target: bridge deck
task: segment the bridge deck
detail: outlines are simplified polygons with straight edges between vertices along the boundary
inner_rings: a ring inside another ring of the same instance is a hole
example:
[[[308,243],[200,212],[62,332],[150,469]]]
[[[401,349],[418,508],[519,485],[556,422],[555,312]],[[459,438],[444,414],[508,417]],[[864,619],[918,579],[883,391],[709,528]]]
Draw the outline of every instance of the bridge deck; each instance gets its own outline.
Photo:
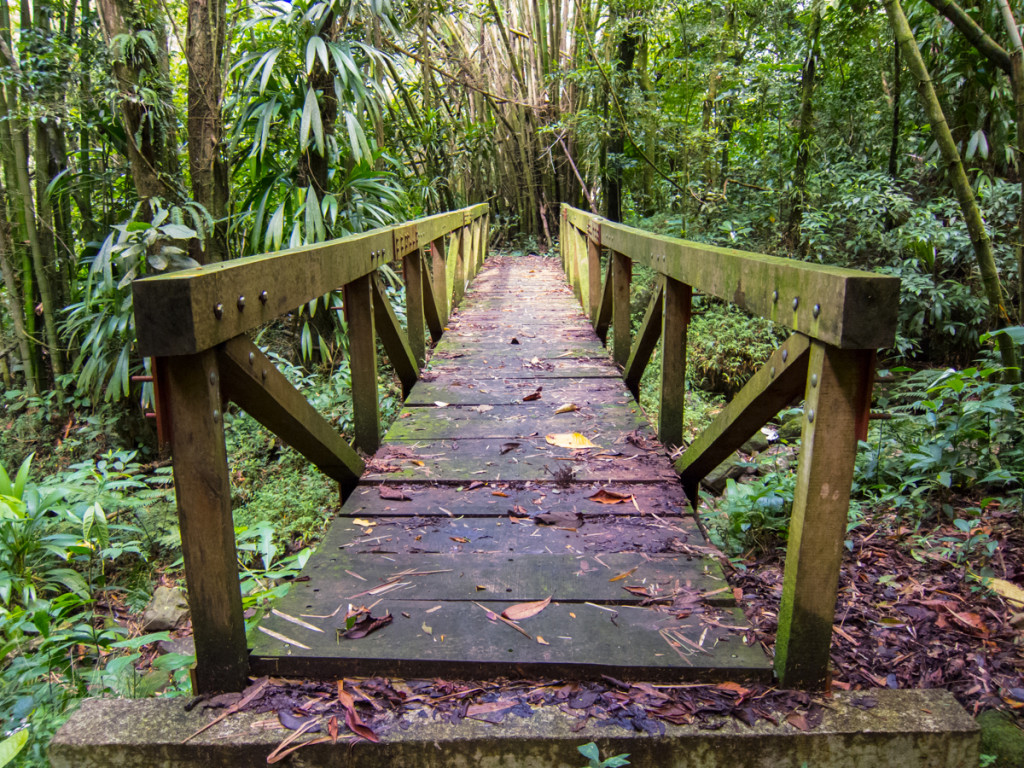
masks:
[[[590,327],[553,259],[502,257],[486,262],[377,454],[302,575],[255,634],[251,656],[253,673],[323,677],[371,675],[483,678],[505,675],[545,675],[563,678],[605,675],[660,681],[745,679],[770,680],[772,666],[759,646],[747,644],[746,623],[721,572],[688,513],[683,492],[665,454]],[[373,617],[390,614],[392,621],[361,640],[341,638],[349,606],[368,606]],[[512,605],[551,598],[551,604],[515,627],[495,616]],[[580,432],[598,447],[576,451],[548,443],[546,435]],[[618,500],[593,498],[603,489],[627,498]],[[555,413],[569,403],[579,410]]]

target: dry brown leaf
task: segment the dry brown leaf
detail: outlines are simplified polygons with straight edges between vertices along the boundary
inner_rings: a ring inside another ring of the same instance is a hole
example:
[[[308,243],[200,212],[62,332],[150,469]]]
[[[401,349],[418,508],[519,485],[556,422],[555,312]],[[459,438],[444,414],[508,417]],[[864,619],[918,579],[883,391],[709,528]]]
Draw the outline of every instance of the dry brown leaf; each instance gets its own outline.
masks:
[[[509,495],[505,493],[500,491],[493,491],[491,496],[503,497],[507,498],[508,496]]]
[[[541,399],[541,389],[543,388],[538,388],[536,391],[530,394],[523,397],[521,401],[526,402],[535,401]]]
[[[503,611],[502,614],[505,618],[513,621],[517,621],[529,618],[538,614],[546,608],[551,603],[551,595],[544,600],[517,604],[511,606]]]
[[[547,443],[559,447],[577,450],[596,448],[600,447],[590,441],[584,434],[577,432],[570,433],[556,433],[546,435],[545,439]]]
[[[639,566],[634,566],[634,567],[610,579],[609,578],[609,582],[616,582],[625,579],[637,570]]]
[[[544,645],[550,645],[542,636],[538,635],[537,634],[536,639],[537,643]]]
[[[399,489],[393,488],[382,484],[379,488],[379,495],[381,499],[401,501],[409,501],[412,499]]]
[[[618,504],[633,501],[635,497],[631,494],[623,494],[605,489],[601,489],[587,499],[589,500],[604,504]]]

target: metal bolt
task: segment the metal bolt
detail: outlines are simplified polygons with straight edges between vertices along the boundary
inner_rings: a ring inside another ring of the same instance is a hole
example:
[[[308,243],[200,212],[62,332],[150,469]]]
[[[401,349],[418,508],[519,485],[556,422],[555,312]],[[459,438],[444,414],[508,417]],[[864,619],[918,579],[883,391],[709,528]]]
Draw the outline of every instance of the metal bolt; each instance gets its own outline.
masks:
[[[779,298],[779,294],[778,290],[774,290],[772,296],[773,303],[777,302]]]
[[[215,409],[212,415],[214,423],[219,423],[221,416],[220,411]]]
[[[787,348],[782,350],[782,354],[781,356],[784,363],[787,361],[788,357],[788,352]]]
[[[221,319],[223,314],[223,304],[217,303],[214,307],[214,314],[217,319]]]
[[[793,300],[792,306],[794,311],[798,308],[799,302],[799,297],[795,297]]]
[[[818,375],[816,374],[812,374],[811,379],[811,385],[812,387],[816,387],[818,382]]]
[[[815,319],[819,316],[821,309],[820,304],[815,304],[813,308],[813,316]]]
[[[243,310],[245,306],[245,295],[240,295],[237,300],[237,307],[239,311]]]
[[[255,360],[255,354],[251,351],[248,356],[248,360],[250,365],[253,365]]]
[[[209,375],[210,384],[215,385],[217,381],[217,377],[215,372],[211,371]]]
[[[268,372],[266,368],[263,368],[261,374],[261,378],[265,381],[268,375]]]
[[[268,291],[264,290],[260,292],[259,297],[261,303],[266,304],[268,300]]]
[[[776,374],[776,370],[775,366],[771,366],[770,369],[770,378],[774,378]]]
[[[815,413],[814,409],[809,409],[807,415],[808,421],[812,423],[813,423],[815,417]]]

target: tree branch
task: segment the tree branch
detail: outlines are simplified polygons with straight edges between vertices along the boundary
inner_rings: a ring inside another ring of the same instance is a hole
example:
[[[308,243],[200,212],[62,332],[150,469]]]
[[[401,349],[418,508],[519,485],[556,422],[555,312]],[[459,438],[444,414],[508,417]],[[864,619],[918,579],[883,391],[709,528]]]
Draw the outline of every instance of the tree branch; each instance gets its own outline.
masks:
[[[1012,65],[1009,53],[992,38],[953,0],[925,0],[958,29],[976,49],[1008,75],[1012,75]]]

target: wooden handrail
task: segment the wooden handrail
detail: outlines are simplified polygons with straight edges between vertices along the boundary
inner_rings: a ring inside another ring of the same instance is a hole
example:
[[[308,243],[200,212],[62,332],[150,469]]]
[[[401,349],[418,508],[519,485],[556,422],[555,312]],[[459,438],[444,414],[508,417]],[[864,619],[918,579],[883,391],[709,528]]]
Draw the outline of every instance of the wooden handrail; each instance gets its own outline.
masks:
[[[696,507],[698,482],[793,400],[804,397],[804,417],[776,645],[775,670],[782,686],[815,689],[827,687],[829,654],[839,574],[858,439],[865,438],[876,349],[894,343],[900,284],[897,278],[701,244],[645,232],[563,205],[560,246],[566,275],[602,340],[612,322],[613,358],[623,368],[625,381],[636,396],[641,376],[660,337],[663,349],[659,437],[668,447],[683,447],[682,435],[687,331],[692,290],[718,297],[795,331],[675,463],[691,503]],[[636,340],[631,339],[629,286],[634,262],[655,270],[660,277]],[[610,250],[609,268],[601,285],[601,249]]]
[[[245,334],[250,331],[334,290],[342,290],[348,322],[355,446],[372,454],[380,444],[380,421],[377,385],[377,337],[381,340],[406,393],[417,380],[425,357],[424,330],[437,342],[450,313],[486,256],[489,208],[484,204],[332,241],[138,280],[132,283],[139,351],[152,358],[160,385],[159,413],[163,414],[164,436],[171,445],[182,548],[196,645],[195,691],[241,690],[247,683],[248,667],[223,424],[224,404],[230,399],[338,482],[343,499],[355,486],[364,468],[362,458],[287,380]],[[403,331],[375,273],[380,266],[401,259],[407,286],[407,331]]]

